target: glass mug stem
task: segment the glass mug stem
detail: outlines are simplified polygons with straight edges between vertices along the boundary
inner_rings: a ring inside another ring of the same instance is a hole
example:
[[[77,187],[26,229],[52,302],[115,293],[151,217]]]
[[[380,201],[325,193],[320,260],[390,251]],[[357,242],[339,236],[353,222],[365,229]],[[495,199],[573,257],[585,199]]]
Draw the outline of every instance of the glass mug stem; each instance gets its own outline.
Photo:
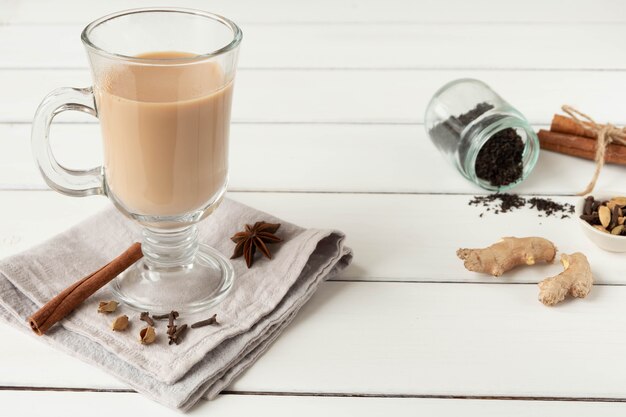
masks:
[[[142,249],[144,256],[144,261],[148,269],[168,268],[177,267],[188,268],[193,264],[198,248],[198,231],[196,225],[192,225],[184,228],[175,230],[157,229],[147,227],[143,229],[143,236]]]

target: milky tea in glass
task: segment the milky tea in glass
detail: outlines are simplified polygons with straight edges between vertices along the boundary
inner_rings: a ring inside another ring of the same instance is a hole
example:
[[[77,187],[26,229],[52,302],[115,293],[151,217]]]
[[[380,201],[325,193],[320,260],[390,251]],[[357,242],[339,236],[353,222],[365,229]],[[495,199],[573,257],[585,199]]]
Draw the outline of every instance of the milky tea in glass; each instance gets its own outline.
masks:
[[[232,82],[225,83],[223,71],[217,63],[209,61],[187,64],[176,59],[194,55],[188,53],[169,51],[139,55],[143,58],[166,59],[166,65],[119,65],[111,69],[104,81],[96,85],[94,91],[104,143],[104,168],[108,186],[119,203],[131,212],[152,216],[171,216],[198,210],[225,185],[227,177],[229,125],[232,94]]]

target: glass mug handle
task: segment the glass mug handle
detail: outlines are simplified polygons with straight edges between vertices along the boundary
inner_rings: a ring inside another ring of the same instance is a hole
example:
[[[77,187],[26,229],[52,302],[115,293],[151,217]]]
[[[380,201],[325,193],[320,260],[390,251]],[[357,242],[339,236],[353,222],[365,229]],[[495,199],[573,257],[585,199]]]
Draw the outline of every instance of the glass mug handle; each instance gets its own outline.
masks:
[[[63,194],[79,197],[93,195],[105,195],[103,170],[102,166],[86,170],[74,170],[63,167],[54,157],[49,140],[50,126],[55,116],[62,112],[71,110],[84,112],[97,117],[92,88],[76,88],[62,87],[53,91],[44,98],[37,110],[34,117],[31,136],[32,151],[41,173],[48,185],[55,190]]]

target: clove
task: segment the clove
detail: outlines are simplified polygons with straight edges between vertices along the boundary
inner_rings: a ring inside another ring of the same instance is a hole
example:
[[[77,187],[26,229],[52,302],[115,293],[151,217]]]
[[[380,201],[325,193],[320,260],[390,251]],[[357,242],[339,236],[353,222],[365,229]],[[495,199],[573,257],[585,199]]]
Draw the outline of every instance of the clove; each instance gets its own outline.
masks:
[[[215,314],[209,318],[205,320],[200,321],[193,324],[190,327],[194,329],[197,328],[203,327],[209,325],[219,325],[219,323],[216,318],[217,314]]]
[[[149,312],[144,312],[140,313],[140,320],[146,322],[149,326],[153,327],[155,325],[154,320],[150,317]]]
[[[182,324],[184,325],[179,326],[175,332],[169,336],[169,345],[171,345],[175,343],[177,346],[180,342],[182,337],[186,332],[188,328],[187,324]]]
[[[168,317],[168,327],[167,334],[171,336],[172,335],[176,332],[177,327],[175,324],[175,319],[178,318],[179,314],[177,311],[172,310],[169,314]]]
[[[594,201],[594,200],[593,196],[589,196],[585,198],[585,201],[583,211],[583,215],[591,215],[593,211],[592,209]]]

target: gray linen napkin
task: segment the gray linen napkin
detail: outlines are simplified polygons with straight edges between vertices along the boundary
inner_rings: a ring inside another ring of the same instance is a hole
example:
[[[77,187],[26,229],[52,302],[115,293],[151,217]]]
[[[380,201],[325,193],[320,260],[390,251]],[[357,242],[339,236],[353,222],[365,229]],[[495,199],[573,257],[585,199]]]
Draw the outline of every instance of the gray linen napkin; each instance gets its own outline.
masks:
[[[228,239],[245,225],[261,220],[282,223],[278,233],[285,241],[272,247],[274,260],[258,259],[251,269],[247,269],[242,258],[233,261],[236,277],[230,294],[209,313],[216,313],[221,324],[188,331],[181,345],[167,345],[166,322],[157,322],[157,342],[146,347],[138,342],[138,331],[146,325],[138,320],[138,313],[123,306],[114,314],[128,314],[132,326],[125,332],[112,332],[109,327],[114,316],[96,313],[98,302],[112,298],[106,286],[89,299],[77,310],[39,339],[106,370],[147,396],[170,407],[187,410],[202,397],[212,399],[258,358],[280,334],[323,281],[336,274],[351,262],[351,251],[343,245],[344,235],[337,231],[302,228],[226,198],[218,210],[199,224],[200,240],[229,256],[235,245]],[[38,246],[0,262],[0,318],[25,331],[31,332],[25,319],[56,294],[78,279],[99,268],[140,238],[140,227],[110,208]],[[192,323],[207,317],[207,313],[184,316],[179,322]]]

